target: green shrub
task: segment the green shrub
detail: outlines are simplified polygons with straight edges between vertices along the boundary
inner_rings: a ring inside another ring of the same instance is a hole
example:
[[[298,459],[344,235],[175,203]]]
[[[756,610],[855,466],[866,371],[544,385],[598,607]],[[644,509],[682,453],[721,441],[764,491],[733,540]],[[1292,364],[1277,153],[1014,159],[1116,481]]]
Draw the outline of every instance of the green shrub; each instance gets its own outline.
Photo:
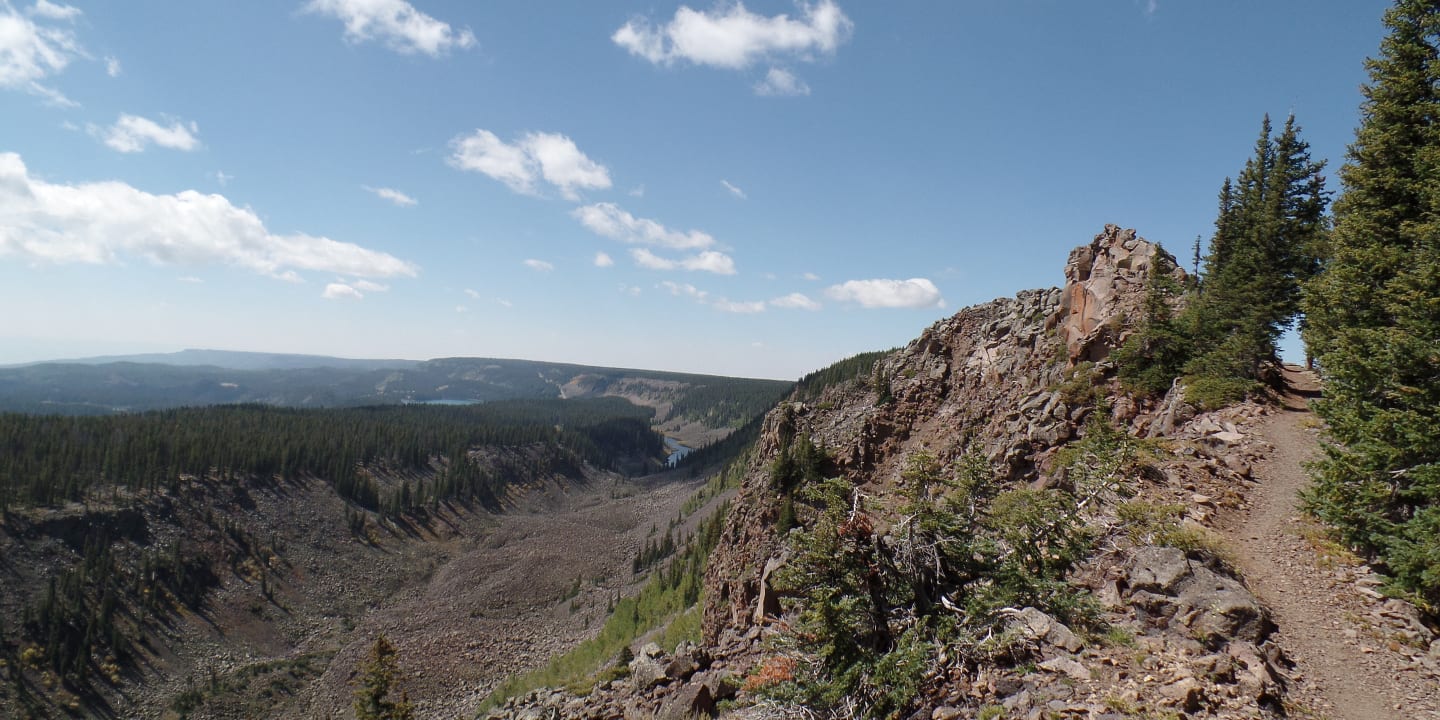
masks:
[[[775,576],[776,588],[799,598],[798,616],[784,643],[811,661],[797,663],[794,678],[765,686],[762,691],[773,698],[825,711],[844,706],[863,718],[900,718],[910,712],[943,648],[951,658],[1016,657],[1020,643],[1006,632],[1004,608],[1035,606],[1069,623],[1088,623],[1096,610],[1083,591],[1065,582],[1065,575],[1089,553],[1091,536],[1079,514],[1079,496],[1065,489],[1002,489],[984,460],[970,455],[946,467],[924,452],[913,455],[902,477],[905,503],[898,509],[899,521],[882,537],[854,486],[838,477],[802,487],[799,498],[817,508],[812,525],[789,534],[794,556]]]
[[[1260,391],[1261,387],[1258,382],[1240,377],[1204,376],[1192,376],[1185,379],[1185,400],[1205,410],[1216,410],[1242,401],[1251,395]]]

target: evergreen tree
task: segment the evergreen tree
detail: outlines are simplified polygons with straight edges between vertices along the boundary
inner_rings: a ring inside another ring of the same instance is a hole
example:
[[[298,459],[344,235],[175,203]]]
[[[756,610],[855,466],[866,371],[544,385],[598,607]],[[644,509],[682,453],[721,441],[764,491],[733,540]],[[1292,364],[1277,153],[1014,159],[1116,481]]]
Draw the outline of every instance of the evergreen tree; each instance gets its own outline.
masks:
[[[374,643],[367,659],[360,667],[360,687],[356,692],[353,707],[357,720],[412,720],[414,716],[413,708],[403,692],[399,701],[390,698],[394,688],[401,678],[396,658],[397,650],[382,633]]]
[[[1339,528],[1346,539],[1375,556],[1392,571],[1399,586],[1420,594],[1433,606],[1440,605],[1440,46],[1440,6],[1431,0],[1399,0],[1384,16],[1388,32],[1377,57],[1366,62],[1369,73],[1356,136],[1340,174],[1346,191],[1335,207],[1335,225],[1323,270],[1307,288],[1305,339],[1326,381],[1326,398],[1317,408],[1329,427],[1329,440],[1309,499],[1312,509]]]
[[[1324,188],[1323,161],[1313,161],[1292,115],[1277,136],[1267,115],[1253,154],[1234,183],[1227,179],[1222,187],[1210,254],[1206,257],[1203,290],[1188,319],[1197,353],[1185,370],[1189,374],[1215,378],[1259,379],[1262,365],[1275,357],[1277,340],[1298,314],[1301,282],[1314,274],[1317,265],[1316,254],[1328,229],[1324,213],[1329,199]]]

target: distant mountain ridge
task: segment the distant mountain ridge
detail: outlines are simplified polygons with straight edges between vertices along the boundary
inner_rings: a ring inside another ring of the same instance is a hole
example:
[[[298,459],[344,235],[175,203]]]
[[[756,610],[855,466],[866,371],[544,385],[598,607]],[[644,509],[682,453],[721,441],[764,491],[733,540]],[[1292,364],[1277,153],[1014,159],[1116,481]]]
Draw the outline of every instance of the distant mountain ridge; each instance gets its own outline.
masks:
[[[423,361],[404,359],[359,359],[317,355],[187,348],[176,352],[112,355],[50,360],[4,366],[8,368],[55,364],[99,365],[117,363],[157,364],[179,366],[211,366],[221,368],[249,370],[290,369],[328,367],[355,369],[373,369],[395,367],[412,367]]]
[[[487,402],[497,400],[619,396],[656,409],[657,422],[680,417],[714,429],[735,428],[766,410],[792,387],[790,382],[495,358],[442,358],[423,361],[366,359],[207,350],[187,350],[175,353],[103,357],[0,368],[0,411],[54,414],[98,414],[141,411],[184,406],[249,403],[296,407],[335,407],[436,402]]]

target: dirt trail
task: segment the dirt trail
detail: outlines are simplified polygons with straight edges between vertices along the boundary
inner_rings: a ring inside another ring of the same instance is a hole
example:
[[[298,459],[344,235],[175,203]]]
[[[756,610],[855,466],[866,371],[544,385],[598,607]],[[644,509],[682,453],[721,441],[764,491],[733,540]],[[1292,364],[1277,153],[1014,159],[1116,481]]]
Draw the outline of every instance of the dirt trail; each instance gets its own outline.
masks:
[[[1316,422],[1308,407],[1309,399],[1318,395],[1319,385],[1313,374],[1289,367],[1286,374],[1291,390],[1283,399],[1283,409],[1265,419],[1259,429],[1260,437],[1275,448],[1254,470],[1258,485],[1251,491],[1249,512],[1232,531],[1247,584],[1272,610],[1279,628],[1278,641],[1295,663],[1290,694],[1331,720],[1440,720],[1440,685],[1396,638],[1394,629],[1375,616],[1381,604],[1366,570],[1322,555],[1300,533],[1306,523],[1299,512],[1297,493],[1309,483],[1303,464],[1317,453]]]

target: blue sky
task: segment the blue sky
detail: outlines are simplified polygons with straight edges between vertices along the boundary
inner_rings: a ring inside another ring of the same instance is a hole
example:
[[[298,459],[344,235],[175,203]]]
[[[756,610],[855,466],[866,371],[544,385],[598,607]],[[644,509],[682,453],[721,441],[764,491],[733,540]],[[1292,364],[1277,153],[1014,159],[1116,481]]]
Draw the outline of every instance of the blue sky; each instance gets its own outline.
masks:
[[[0,363],[194,347],[375,357],[495,356],[791,379],[852,353],[900,345],[960,307],[1059,282],[1067,252],[1114,222],[1187,256],[1195,235],[1210,236],[1219,184],[1249,156],[1263,114],[1296,114],[1315,155],[1338,167],[1356,122],[1365,61],[1381,40],[1381,0],[972,0],[926,3],[760,0],[744,3],[277,0],[240,3],[0,1]]]

